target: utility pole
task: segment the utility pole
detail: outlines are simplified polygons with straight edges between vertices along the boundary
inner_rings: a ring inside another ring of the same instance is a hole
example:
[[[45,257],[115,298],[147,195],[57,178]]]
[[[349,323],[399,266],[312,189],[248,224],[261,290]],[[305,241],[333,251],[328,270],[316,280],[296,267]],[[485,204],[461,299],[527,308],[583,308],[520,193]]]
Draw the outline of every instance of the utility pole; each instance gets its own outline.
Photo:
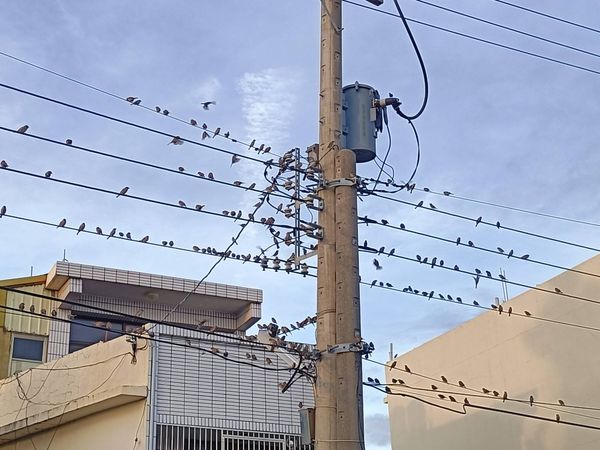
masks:
[[[319,214],[319,224],[322,228],[323,237],[318,246],[317,347],[322,357],[317,363],[315,406],[315,438],[317,450],[359,450],[363,449],[362,379],[361,356],[354,345],[361,342],[359,286],[356,175],[356,157],[353,151],[341,149],[342,125],[342,41],[341,37],[342,9],[341,0],[322,0],[321,17],[321,34],[319,159],[323,184],[319,192],[323,207]]]

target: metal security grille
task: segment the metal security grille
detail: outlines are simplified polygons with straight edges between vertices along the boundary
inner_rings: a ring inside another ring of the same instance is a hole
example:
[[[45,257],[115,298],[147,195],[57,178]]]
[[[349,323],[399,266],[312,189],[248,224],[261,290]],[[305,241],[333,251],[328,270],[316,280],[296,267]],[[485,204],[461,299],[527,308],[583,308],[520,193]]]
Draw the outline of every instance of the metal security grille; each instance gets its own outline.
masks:
[[[192,427],[173,425],[157,425],[156,436],[156,450],[309,450],[313,446],[300,446],[300,436],[272,433],[245,432],[233,430]]]

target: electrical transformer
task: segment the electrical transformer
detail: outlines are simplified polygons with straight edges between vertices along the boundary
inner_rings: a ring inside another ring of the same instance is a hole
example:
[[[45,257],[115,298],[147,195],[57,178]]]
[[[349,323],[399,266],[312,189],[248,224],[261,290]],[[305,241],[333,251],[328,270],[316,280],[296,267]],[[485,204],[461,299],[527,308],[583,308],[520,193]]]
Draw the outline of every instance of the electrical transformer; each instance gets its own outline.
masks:
[[[374,101],[379,99],[379,94],[375,89],[368,85],[356,83],[343,87],[342,92],[343,109],[342,120],[342,136],[341,140],[343,148],[349,149],[355,151],[357,164],[373,160],[376,156],[376,141],[378,129],[381,132],[381,113],[380,109],[374,107]]]

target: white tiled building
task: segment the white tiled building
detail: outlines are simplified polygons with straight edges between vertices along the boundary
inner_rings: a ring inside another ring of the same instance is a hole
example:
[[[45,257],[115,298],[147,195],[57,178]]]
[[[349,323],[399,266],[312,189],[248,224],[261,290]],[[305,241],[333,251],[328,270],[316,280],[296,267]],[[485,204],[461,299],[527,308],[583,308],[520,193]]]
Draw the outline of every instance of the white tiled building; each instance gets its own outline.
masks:
[[[171,323],[194,327],[201,323],[206,327],[215,327],[220,336],[167,325],[153,327],[154,340],[138,340],[144,362],[126,366],[133,373],[119,378],[121,366],[106,375],[106,383],[92,396],[76,396],[77,387],[61,386],[57,365],[67,365],[62,375],[76,373],[76,359],[95,359],[108,348],[129,348],[124,338],[112,339],[149,321],[160,322],[199,282],[192,280],[62,262],[58,262],[46,276],[42,291],[57,299],[53,301],[9,292],[5,302],[10,308],[25,302],[25,310],[46,308],[57,311],[56,317],[70,321],[49,320],[49,326],[32,328],[24,324],[21,313],[7,312],[4,328],[21,340],[44,341],[46,364],[19,376],[30,376],[29,385],[40,384],[39,401],[45,389],[65,390],[61,398],[65,407],[58,425],[52,419],[52,408],[45,409],[17,390],[22,384],[18,377],[0,383],[0,402],[12,411],[0,411],[0,448],[35,448],[44,445],[49,433],[56,439],[72,433],[69,448],[82,448],[83,442],[66,426],[67,422],[81,422],[80,430],[85,429],[85,417],[114,409],[116,404],[127,403],[144,426],[125,428],[113,444],[120,448],[142,448],[155,450],[246,449],[275,449],[300,448],[299,403],[309,408],[313,403],[312,386],[304,378],[293,384],[287,392],[281,393],[280,384],[289,381],[290,356],[282,357],[264,347],[239,339],[260,318],[262,297],[261,290],[203,282],[167,320]],[[117,395],[115,400],[93,403],[93,397],[127,387],[128,376],[137,379],[138,394]],[[96,376],[84,363],[77,376]],[[32,423],[41,441],[36,446],[31,439]],[[89,432],[103,434],[102,425],[96,421]],[[202,349],[217,348],[221,356],[227,354],[227,360]],[[83,402],[82,398],[93,405],[74,409],[73,404]],[[107,324],[104,330],[92,329],[84,325]],[[38,293],[40,286],[18,288]],[[114,377],[121,379],[117,387],[113,386]],[[118,410],[129,418],[124,406]],[[119,314],[145,318],[124,317]],[[48,374],[46,382],[39,381]],[[107,309],[99,312],[94,307]]]

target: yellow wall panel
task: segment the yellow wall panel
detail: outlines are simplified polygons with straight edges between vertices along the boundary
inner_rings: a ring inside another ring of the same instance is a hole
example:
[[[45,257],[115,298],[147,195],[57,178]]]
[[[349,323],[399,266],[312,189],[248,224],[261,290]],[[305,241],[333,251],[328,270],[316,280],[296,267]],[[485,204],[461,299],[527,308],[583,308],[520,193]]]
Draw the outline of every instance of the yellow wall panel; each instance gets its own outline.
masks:
[[[10,311],[6,311],[4,326],[7,331],[39,335],[48,336],[50,320],[45,318],[35,316],[30,314]],[[25,311],[29,312],[32,307],[34,312],[41,313],[44,309],[49,318],[53,305],[53,301],[19,293],[7,292],[6,297],[6,306],[13,308],[18,308],[23,303]],[[43,285],[22,286],[17,289],[37,294],[51,295],[51,292],[45,290]]]

